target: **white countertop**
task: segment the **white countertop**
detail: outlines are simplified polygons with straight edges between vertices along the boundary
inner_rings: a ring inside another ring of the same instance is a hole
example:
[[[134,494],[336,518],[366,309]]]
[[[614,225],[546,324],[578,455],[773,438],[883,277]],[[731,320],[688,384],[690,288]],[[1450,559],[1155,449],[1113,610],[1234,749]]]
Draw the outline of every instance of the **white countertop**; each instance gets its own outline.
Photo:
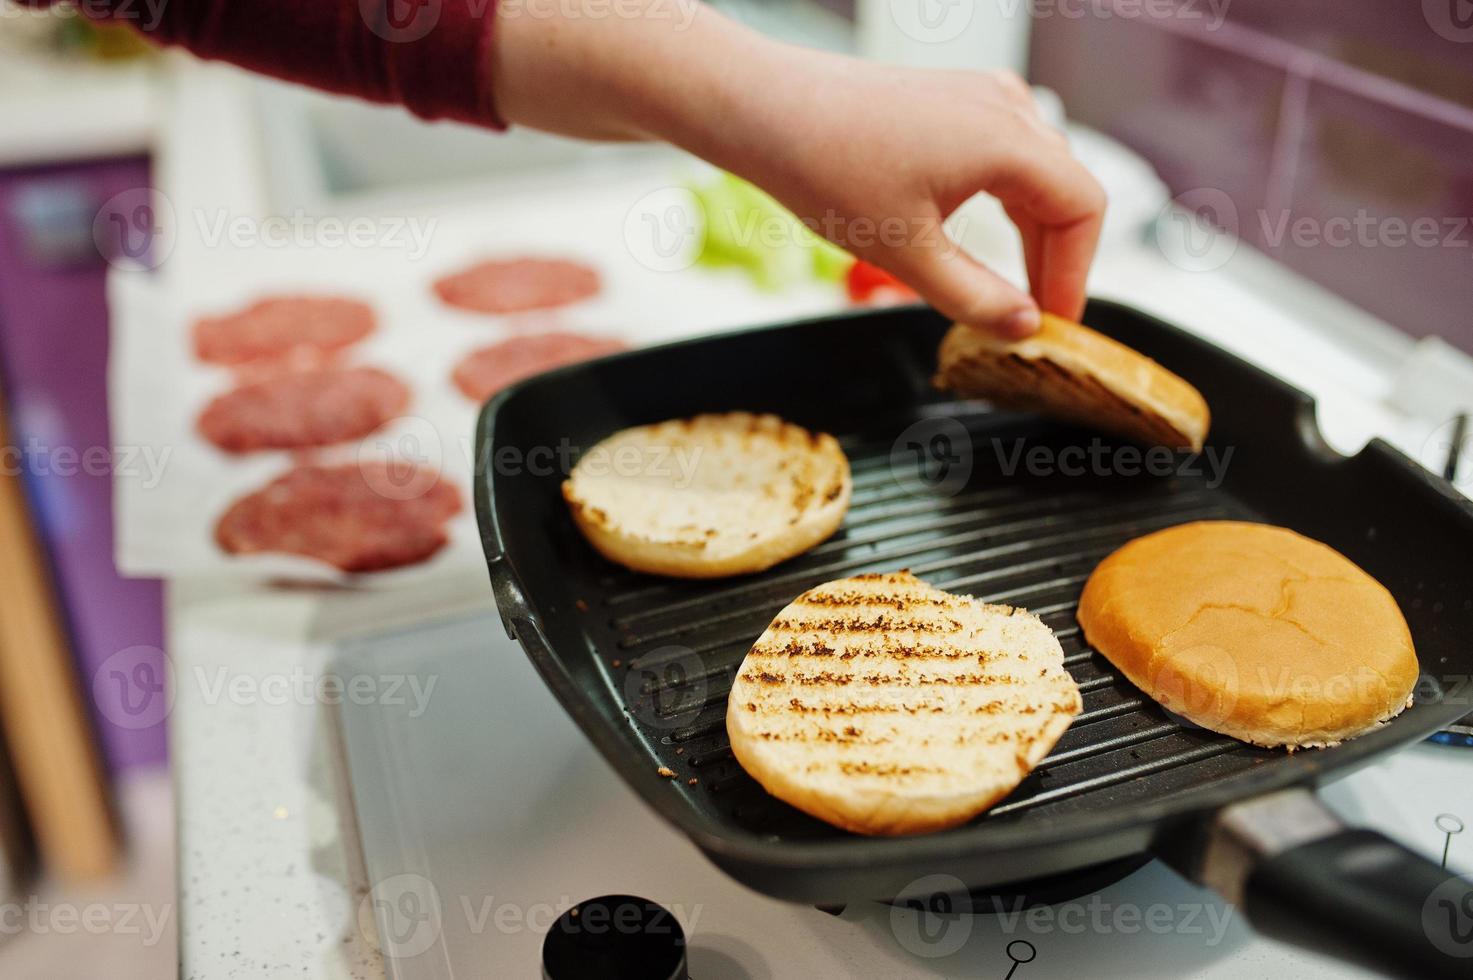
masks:
[[[39,165],[148,153],[157,134],[161,103],[157,66],[144,62],[103,65],[24,56],[6,50],[0,64],[0,117],[5,138],[0,139],[0,167]]]
[[[430,602],[422,596],[286,590],[224,591],[186,582],[171,583],[166,598],[173,708],[169,720],[178,817],[181,976],[187,980],[232,977],[303,977],[377,980],[385,975],[377,950],[358,927],[356,916],[364,892],[348,809],[339,805],[341,769],[330,712],[315,692],[326,670],[331,637],[491,601],[481,581],[467,581],[460,595],[442,593]]]

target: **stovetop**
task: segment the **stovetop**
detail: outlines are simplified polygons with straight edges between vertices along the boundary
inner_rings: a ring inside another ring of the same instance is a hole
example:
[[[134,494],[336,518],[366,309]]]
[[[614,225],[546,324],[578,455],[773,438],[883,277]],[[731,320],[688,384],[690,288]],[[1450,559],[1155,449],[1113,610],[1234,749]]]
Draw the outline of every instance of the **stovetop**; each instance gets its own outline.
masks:
[[[690,975],[697,980],[925,976],[1042,980],[1053,977],[1356,977],[1361,971],[1255,937],[1237,911],[1153,861],[1135,870],[1118,867],[1084,888],[1056,882],[1049,898],[1081,892],[1081,897],[1032,906],[1014,893],[965,897],[928,909],[874,902],[829,911],[791,905],[753,893],[726,877],[627,790],[562,711],[495,617],[478,614],[352,641],[337,654],[340,675],[384,678],[374,699],[341,698],[342,745],[368,888],[359,905],[359,927],[383,949],[386,971],[397,980],[538,976],[542,939],[557,916],[579,901],[605,894],[635,894],[659,903],[676,914],[689,939]],[[1348,821],[1384,830],[1454,868],[1473,868],[1473,819],[1473,751],[1431,744],[1406,750],[1325,790],[1325,797]],[[920,893],[960,890],[943,875],[916,885]],[[394,680],[402,696],[387,695]]]

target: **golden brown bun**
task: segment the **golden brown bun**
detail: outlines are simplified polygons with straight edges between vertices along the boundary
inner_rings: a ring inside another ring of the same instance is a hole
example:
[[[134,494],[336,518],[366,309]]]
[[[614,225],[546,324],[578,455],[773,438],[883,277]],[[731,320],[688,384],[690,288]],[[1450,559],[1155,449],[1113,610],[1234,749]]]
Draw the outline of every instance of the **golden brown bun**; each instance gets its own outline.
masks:
[[[607,558],[640,572],[686,578],[712,578],[760,571],[803,552],[835,533],[846,514],[852,489],[849,464],[837,442],[830,435],[813,433],[774,416],[736,412],[701,416],[633,428],[613,434],[583,455],[563,485],[563,495],[582,534]]]
[[[739,670],[728,700],[727,729],[737,761],[771,794],[820,819],[855,833],[897,835],[940,830],[969,820],[1012,791],[1052,747],[1082,706],[1078,688],[1063,666],[1063,650],[1047,626],[1027,611],[952,595],[904,573],[856,576],[816,586],[786,606],[753,646]]]
[[[1005,406],[1042,412],[1147,443],[1201,451],[1211,419],[1206,401],[1192,385],[1140,353],[1086,327],[1045,313],[1038,333],[1024,340],[1008,342],[966,325],[954,325],[941,344],[936,385],[967,397],[983,398]]]
[[[1383,586],[1333,549],[1283,528],[1251,523],[1215,521],[1180,525],[1133,540],[1105,559],[1087,581],[1077,613],[1087,641],[1137,686],[1172,711],[1201,726],[1263,747],[1322,747],[1359,735],[1394,717],[1406,707],[1419,673],[1410,632],[1393,597]]]

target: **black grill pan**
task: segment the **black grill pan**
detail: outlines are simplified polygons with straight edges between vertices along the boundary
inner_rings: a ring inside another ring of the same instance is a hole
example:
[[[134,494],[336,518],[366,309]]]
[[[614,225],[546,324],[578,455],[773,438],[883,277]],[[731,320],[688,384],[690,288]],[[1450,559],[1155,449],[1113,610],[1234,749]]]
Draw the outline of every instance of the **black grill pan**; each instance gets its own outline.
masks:
[[[1199,339],[1121,305],[1095,301],[1085,321],[1195,382],[1215,411],[1208,458],[1143,459],[1088,431],[941,395],[929,383],[945,322],[928,309],[906,308],[807,321],[631,352],[542,375],[500,394],[483,410],[477,436],[476,506],[496,598],[505,623],[566,709],[629,785],[723,869],[756,890],[821,905],[902,895],[918,878],[943,872],[977,889],[1053,875],[1151,851],[1242,903],[1258,929],[1401,973],[1467,975],[1428,933],[1439,928],[1431,893],[1448,875],[1375,835],[1336,827],[1305,789],[1342,775],[1467,713],[1466,680],[1473,671],[1473,506],[1380,440],[1347,459],[1320,440],[1310,397]],[[1084,697],[1084,711],[1037,770],[1007,799],[967,826],[917,838],[869,839],[840,832],[768,796],[733,760],[724,731],[726,694],[745,651],[779,609],[808,587],[839,576],[905,567],[938,587],[1031,608],[1056,631]],[[1182,522],[1217,518],[1262,520],[1290,527],[1338,549],[1388,586],[1411,624],[1423,673],[1416,704],[1391,724],[1336,748],[1290,754],[1253,748],[1166,714],[1084,644],[1073,614],[1084,581],[1099,559],[1133,537]],[[852,462],[856,490],[846,524],[832,540],[759,576],[683,583],[638,575],[604,561],[580,537],[567,515],[558,488],[577,452],[620,428],[704,411],[767,411],[838,436]],[[1303,921],[1316,894],[1338,901],[1332,923]]]

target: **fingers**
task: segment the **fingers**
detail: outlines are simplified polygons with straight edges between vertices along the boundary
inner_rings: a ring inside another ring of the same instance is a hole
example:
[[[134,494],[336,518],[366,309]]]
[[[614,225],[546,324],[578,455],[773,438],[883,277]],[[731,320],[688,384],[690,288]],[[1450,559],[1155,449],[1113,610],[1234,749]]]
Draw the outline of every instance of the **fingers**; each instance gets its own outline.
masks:
[[[1042,234],[1039,287],[1035,287],[1035,295],[1044,310],[1075,321],[1082,317],[1087,297],[1087,277],[1097,247],[1103,215],[1099,214],[1070,225],[1047,228]]]
[[[1040,309],[1077,321],[1084,314],[1087,275],[1095,253],[1105,210],[1105,193],[1093,176],[1071,155],[1066,138],[1042,121],[1028,85],[1013,73],[992,73],[996,92],[1001,94],[1001,107],[982,131],[984,142],[976,154],[985,161],[981,187],[974,181],[960,180],[934,199],[944,215],[980,188],[997,197],[1020,232],[1032,298],[954,247],[901,249],[880,262],[913,287],[934,306],[952,318],[1013,339],[1036,331]]]
[[[966,254],[947,237],[939,247],[908,247],[890,252],[890,270],[919,293],[932,306],[951,319],[987,330],[1005,339],[1019,339],[1033,334],[1039,327],[1039,312],[1036,304],[1029,296]]]
[[[1088,171],[1065,151],[1042,143],[1005,157],[991,182],[990,191],[999,198],[1022,234],[1033,293],[1044,310],[1075,320],[1084,312],[1087,274],[1096,250],[1106,205],[1104,191]]]
[[[1041,140],[1017,140],[993,158],[987,178],[989,191],[1007,206],[1020,208],[1046,226],[1064,226],[1103,215],[1106,201],[1103,189],[1091,174],[1070,154],[1065,146]]]
[[[1082,315],[1085,299],[1085,280],[1094,252],[1098,227],[1091,234],[1090,215],[1059,227],[1045,224],[1035,216],[1036,204],[1028,201],[1011,203],[1004,201],[1005,209],[1020,233],[1031,293],[1043,309],[1076,320]],[[1006,99],[1022,113],[1024,122],[1054,150],[1067,150],[1067,141],[1060,132],[1043,122],[1031,89],[1023,78],[1010,70],[988,72]],[[1062,176],[1065,180],[1078,181],[1080,175],[1056,164],[1047,168],[1048,176],[1044,176],[1040,167],[1040,179],[1049,180]],[[1045,206],[1061,207],[1066,211],[1091,206],[1089,201],[1054,201],[1056,191],[1044,200]]]
[[[1042,272],[1043,252],[1043,233],[1037,221],[1030,215],[1020,209],[1005,207],[1006,213],[1019,231],[1031,293],[1036,301],[1042,302],[1041,292],[1044,280]]]

